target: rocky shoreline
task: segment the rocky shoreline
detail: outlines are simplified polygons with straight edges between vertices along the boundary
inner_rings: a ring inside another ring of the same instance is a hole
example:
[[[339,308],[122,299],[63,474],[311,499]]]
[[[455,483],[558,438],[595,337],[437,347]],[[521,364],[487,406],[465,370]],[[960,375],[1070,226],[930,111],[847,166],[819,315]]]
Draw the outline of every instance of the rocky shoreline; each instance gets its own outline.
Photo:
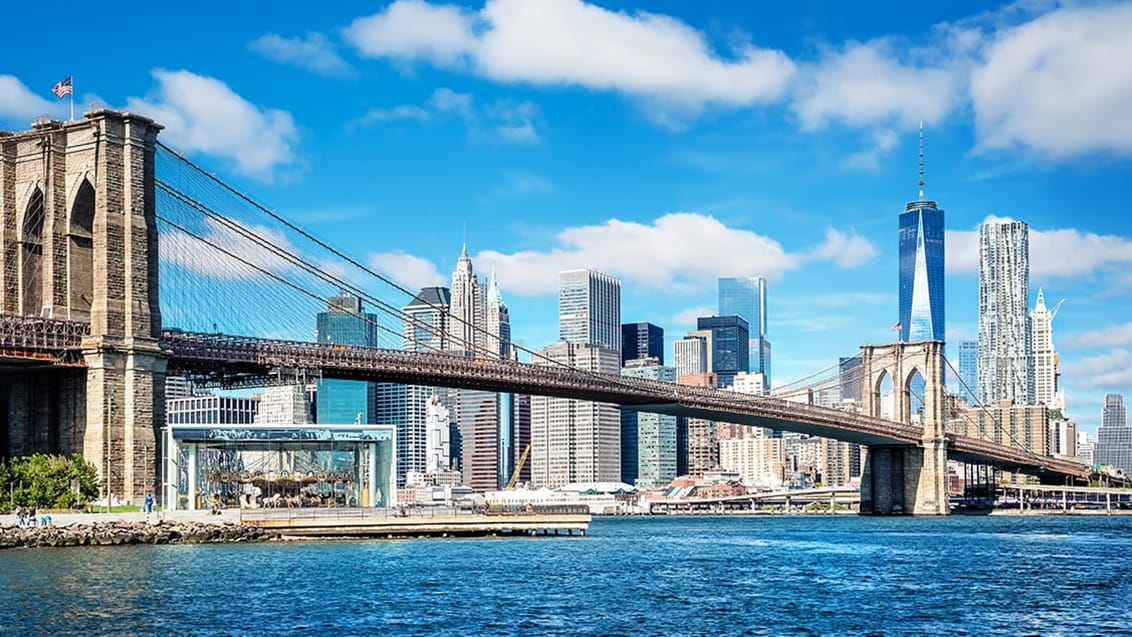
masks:
[[[21,548],[87,546],[107,546],[149,544],[185,544],[259,542],[280,539],[280,534],[255,526],[232,523],[206,523],[191,521],[174,521],[162,520],[154,523],[117,521],[95,522],[89,524],[77,523],[67,525],[28,527],[8,526],[0,527],[0,549]]]

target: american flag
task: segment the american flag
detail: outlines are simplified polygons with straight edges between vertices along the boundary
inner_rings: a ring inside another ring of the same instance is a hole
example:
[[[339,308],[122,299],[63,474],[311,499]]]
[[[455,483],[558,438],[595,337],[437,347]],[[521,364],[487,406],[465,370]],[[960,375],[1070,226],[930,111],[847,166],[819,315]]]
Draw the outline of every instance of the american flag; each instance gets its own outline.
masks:
[[[899,322],[892,324],[891,330],[895,332],[901,332],[902,330],[902,324]]]
[[[68,76],[68,77],[58,82],[53,89],[53,93],[59,98],[73,94],[72,77]]]

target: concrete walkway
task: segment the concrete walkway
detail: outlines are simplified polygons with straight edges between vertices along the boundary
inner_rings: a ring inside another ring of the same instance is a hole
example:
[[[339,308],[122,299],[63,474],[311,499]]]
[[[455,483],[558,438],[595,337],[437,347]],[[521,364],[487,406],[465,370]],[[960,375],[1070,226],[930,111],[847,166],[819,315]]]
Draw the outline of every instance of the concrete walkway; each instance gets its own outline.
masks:
[[[240,513],[238,509],[223,510],[220,515],[213,515],[208,511],[181,511],[145,513],[136,511],[132,512],[106,513],[49,513],[53,526],[66,526],[74,524],[86,524],[114,522],[147,522],[156,523],[162,520],[166,520],[178,522],[220,523],[240,523]],[[16,526],[19,520],[15,514],[0,515],[0,526]]]

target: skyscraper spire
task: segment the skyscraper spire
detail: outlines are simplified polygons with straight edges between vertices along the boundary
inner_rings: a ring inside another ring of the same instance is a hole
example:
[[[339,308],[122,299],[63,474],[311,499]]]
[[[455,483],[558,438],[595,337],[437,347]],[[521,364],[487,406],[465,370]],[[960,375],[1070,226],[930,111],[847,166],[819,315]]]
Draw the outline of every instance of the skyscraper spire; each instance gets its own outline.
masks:
[[[918,184],[919,188],[919,201],[924,201],[924,140],[923,123],[921,119],[919,126],[919,180]]]

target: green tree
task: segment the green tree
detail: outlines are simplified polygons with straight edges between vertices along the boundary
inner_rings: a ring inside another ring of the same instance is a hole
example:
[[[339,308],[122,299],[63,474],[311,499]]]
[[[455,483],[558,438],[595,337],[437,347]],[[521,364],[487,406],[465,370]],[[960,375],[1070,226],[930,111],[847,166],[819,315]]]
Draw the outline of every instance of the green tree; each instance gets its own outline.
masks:
[[[34,506],[42,508],[66,509],[85,503],[98,496],[99,488],[95,467],[77,454],[70,457],[43,454],[13,458],[7,463],[0,463],[0,483],[9,489],[8,498],[4,498],[3,508],[7,509],[13,506]]]

